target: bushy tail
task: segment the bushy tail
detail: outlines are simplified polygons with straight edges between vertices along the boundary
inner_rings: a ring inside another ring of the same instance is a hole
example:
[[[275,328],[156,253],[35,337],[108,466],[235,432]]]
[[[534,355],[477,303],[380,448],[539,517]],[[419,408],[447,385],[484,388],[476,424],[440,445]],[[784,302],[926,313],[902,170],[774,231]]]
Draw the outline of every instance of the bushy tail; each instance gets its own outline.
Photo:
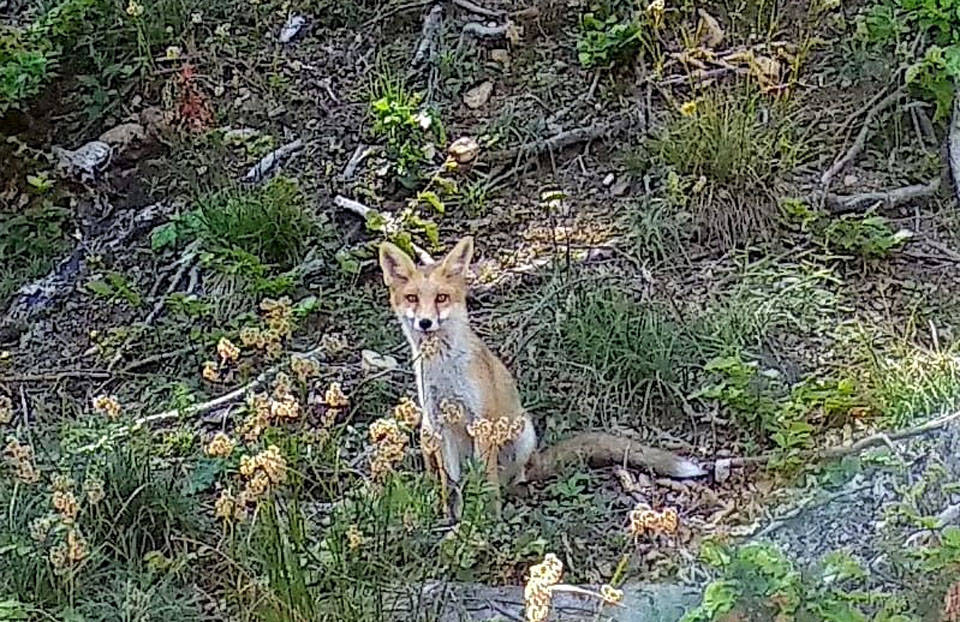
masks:
[[[636,468],[649,468],[661,475],[677,478],[690,478],[704,475],[707,473],[693,462],[667,451],[641,445],[630,439],[600,432],[588,432],[576,435],[533,455],[526,470],[526,480],[533,481],[542,480],[558,474],[565,465],[574,461],[582,461],[594,467],[617,465],[624,465]]]

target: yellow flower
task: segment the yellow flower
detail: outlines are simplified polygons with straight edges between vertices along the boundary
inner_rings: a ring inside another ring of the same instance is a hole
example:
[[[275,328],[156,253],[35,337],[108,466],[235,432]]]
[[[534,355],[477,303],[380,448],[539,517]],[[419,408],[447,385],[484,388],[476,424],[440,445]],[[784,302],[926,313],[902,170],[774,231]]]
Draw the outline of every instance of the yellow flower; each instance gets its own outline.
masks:
[[[168,46],[165,53],[166,59],[170,60],[174,60],[178,59],[181,55],[181,49],[177,46]]]
[[[75,497],[72,492],[55,491],[52,496],[52,504],[55,509],[60,515],[62,520],[68,524],[72,524],[75,520],[79,512],[79,505]]]
[[[144,11],[143,6],[134,0],[129,0],[128,7],[127,5],[126,11],[128,15],[135,18],[143,15]]]
[[[319,374],[320,369],[318,364],[312,359],[302,356],[295,355],[291,357],[290,368],[302,383],[306,380]]]
[[[524,588],[524,596],[526,620],[530,622],[544,622],[549,614],[551,595],[551,588],[559,582],[562,575],[563,567],[562,562],[552,553],[546,553],[543,562],[530,567],[528,580]]]
[[[213,438],[206,448],[206,453],[210,456],[215,457],[226,458],[230,456],[235,446],[235,442],[226,434],[222,432],[218,432]]]
[[[24,483],[36,483],[40,478],[40,474],[34,464],[34,454],[33,449],[30,445],[21,444],[15,439],[10,439],[4,449],[3,454],[5,460],[13,469],[15,473],[15,478]]]
[[[241,343],[246,347],[255,347],[262,348],[263,338],[261,331],[254,327],[242,327],[239,334]]]
[[[365,540],[362,533],[356,524],[351,524],[345,533],[348,541],[348,545],[351,551],[355,551],[361,548]]]
[[[217,352],[222,361],[227,362],[227,363],[236,361],[239,357],[240,351],[230,340],[225,337],[221,337],[217,345]]]
[[[75,484],[73,479],[66,475],[60,474],[55,474],[51,480],[51,488],[53,491],[66,492],[70,491]]]
[[[271,401],[271,414],[275,419],[282,420],[293,420],[298,418],[300,413],[300,405],[298,400],[292,396],[288,395],[281,399]]]
[[[680,110],[681,114],[686,117],[691,117],[695,115],[697,111],[697,104],[696,100],[690,100],[685,102],[681,105]]]
[[[349,403],[348,399],[342,390],[339,382],[332,382],[326,391],[324,400],[326,405],[332,408],[339,408],[346,407]]]
[[[269,328],[275,331],[281,336],[288,336],[292,333],[293,327],[293,310],[291,301],[289,297],[284,297],[277,300],[269,299],[264,299],[261,303],[260,307],[265,313],[266,322]]]
[[[282,371],[276,374],[274,382],[274,397],[277,399],[282,399],[291,395],[291,381],[288,375]]]
[[[5,395],[0,395],[0,426],[8,423],[12,420],[13,412],[13,407],[11,398]]]
[[[87,542],[82,536],[77,529],[70,529],[67,533],[67,541],[66,554],[68,560],[75,563],[81,561],[88,556]]]
[[[229,489],[222,491],[215,503],[215,517],[226,521],[235,520],[241,520],[244,513],[244,507],[236,498]]]
[[[673,508],[667,508],[661,512],[656,512],[643,503],[639,503],[629,514],[629,521],[628,532],[636,537],[648,532],[653,533],[663,533],[667,534],[676,532],[679,522],[677,511]]]
[[[202,377],[209,382],[219,382],[220,377],[217,363],[212,361],[206,361],[203,366],[202,373]]]
[[[421,411],[411,398],[404,396],[399,403],[394,409],[393,416],[395,420],[408,426],[414,428],[419,425],[421,417]]]
[[[112,396],[101,395],[95,398],[94,397],[92,404],[95,411],[101,414],[105,414],[109,418],[113,420],[117,419],[120,415],[121,411],[121,407],[116,397]]]
[[[420,343],[419,347],[420,355],[425,359],[435,358],[440,352],[440,339],[435,335],[429,335]]]
[[[647,6],[646,11],[647,15],[651,18],[655,27],[658,27],[662,24],[663,16],[665,12],[665,0],[654,0]]]
[[[622,602],[624,595],[623,591],[608,584],[603,584],[600,589],[600,594],[605,602],[611,604],[619,604]]]
[[[29,526],[31,538],[35,541],[39,543],[45,542],[55,522],[55,518],[49,515],[44,517],[38,518],[32,521]]]

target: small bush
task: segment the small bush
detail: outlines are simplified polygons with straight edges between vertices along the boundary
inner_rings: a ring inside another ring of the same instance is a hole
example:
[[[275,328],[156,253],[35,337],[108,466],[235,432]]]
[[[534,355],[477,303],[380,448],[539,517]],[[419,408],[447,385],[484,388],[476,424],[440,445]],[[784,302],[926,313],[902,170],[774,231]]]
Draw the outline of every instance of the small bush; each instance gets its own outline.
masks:
[[[684,195],[700,229],[710,237],[729,242],[736,242],[773,229],[777,206],[773,202],[775,184],[796,165],[802,147],[796,129],[790,120],[784,103],[765,106],[759,94],[749,85],[741,93],[731,89],[712,90],[699,98],[686,103],[648,147],[647,163],[679,174],[678,189]],[[761,119],[769,112],[769,119]]]
[[[308,239],[315,231],[315,223],[305,208],[303,195],[295,181],[278,176],[262,187],[252,190],[224,190],[202,197],[190,221],[199,237],[211,248],[221,247],[228,250],[239,250],[254,256],[264,263],[290,266],[302,258]]]
[[[433,143],[445,143],[445,135],[437,113],[433,109],[421,107],[421,95],[408,92],[402,83],[383,76],[372,88],[369,113],[373,121],[371,132],[375,138],[385,140],[386,154],[395,167],[399,181],[406,187],[413,188],[421,176],[423,166],[429,162],[428,153]]]

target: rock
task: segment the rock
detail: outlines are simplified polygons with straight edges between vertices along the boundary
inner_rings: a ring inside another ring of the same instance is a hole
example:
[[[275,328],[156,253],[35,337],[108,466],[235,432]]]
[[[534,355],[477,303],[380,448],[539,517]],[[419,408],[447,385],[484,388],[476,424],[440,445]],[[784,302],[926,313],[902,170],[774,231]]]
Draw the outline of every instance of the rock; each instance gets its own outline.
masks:
[[[118,153],[122,153],[126,151],[131,147],[144,142],[146,138],[146,132],[144,128],[141,124],[133,122],[127,122],[110,129],[103,133],[99,138],[100,141],[109,145]]]
[[[59,164],[71,174],[79,176],[82,181],[93,180],[108,166],[113,152],[111,146],[101,141],[92,141],[73,151],[54,146],[52,150],[59,160]]]
[[[486,81],[464,93],[463,99],[466,106],[471,109],[476,109],[486,104],[493,90],[493,83],[490,81]]]
[[[629,187],[630,183],[628,180],[625,179],[618,182],[612,186],[611,191],[612,196],[621,196],[626,193]]]
[[[467,137],[461,137],[452,143],[448,148],[448,155],[452,158],[459,164],[467,164],[471,162],[477,157],[479,150],[479,145],[473,138]]]
[[[723,483],[729,478],[731,469],[731,463],[730,459],[718,459],[715,463],[715,470],[714,477],[717,483]]]
[[[387,355],[382,355],[372,350],[364,349],[361,353],[361,368],[366,372],[377,370],[385,370],[394,369],[398,366],[398,362],[394,357]]]
[[[602,182],[605,187],[608,187],[614,183],[615,179],[615,175],[612,173],[608,173],[605,177]]]
[[[491,51],[490,56],[491,60],[501,65],[505,68],[509,67],[510,63],[510,59],[508,51],[505,49],[495,49]]]
[[[848,174],[843,177],[843,182],[844,186],[849,187],[856,185],[857,181],[857,177],[852,174]]]
[[[307,21],[302,15],[291,14],[281,31],[278,38],[279,42],[283,44],[289,43],[300,31]]]

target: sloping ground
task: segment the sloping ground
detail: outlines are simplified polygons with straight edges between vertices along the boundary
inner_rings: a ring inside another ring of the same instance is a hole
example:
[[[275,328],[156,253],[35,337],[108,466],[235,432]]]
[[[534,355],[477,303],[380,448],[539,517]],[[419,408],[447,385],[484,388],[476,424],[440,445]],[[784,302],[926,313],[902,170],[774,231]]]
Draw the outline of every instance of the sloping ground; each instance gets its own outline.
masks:
[[[18,139],[2,147],[10,162],[2,251],[18,266],[29,254],[10,242],[42,221],[55,223],[55,247],[12,283],[1,332],[0,391],[13,407],[9,434],[35,445],[46,483],[59,470],[102,468],[128,441],[100,442],[142,418],[154,417],[130,443],[160,473],[191,482],[186,501],[203,528],[186,536],[168,533],[129,555],[131,568],[155,550],[173,563],[202,558],[210,570],[171,577],[197,591],[206,617],[225,620],[256,608],[233,593],[281,592],[269,563],[233,546],[212,523],[218,497],[240,482],[236,464],[202,455],[214,432],[225,431],[246,455],[256,455],[268,442],[241,440],[247,392],[273,387],[279,367],[293,375],[287,354],[310,352],[320,372],[298,389],[304,417],[270,431],[305,478],[276,508],[304,505],[307,535],[294,554],[317,587],[305,601],[358,592],[337,614],[370,619],[381,579],[478,581],[517,588],[529,566],[551,550],[563,558],[570,582],[705,580],[693,561],[702,540],[752,533],[770,515],[765,500],[798,494],[789,484],[800,473],[814,490],[837,478],[834,467],[808,472],[809,452],[937,412],[960,396],[955,350],[957,311],[956,206],[947,189],[896,205],[879,205],[889,220],[830,215],[845,201],[832,196],[818,211],[818,179],[867,125],[869,138],[831,187],[843,196],[925,182],[938,171],[929,105],[871,107],[895,80],[889,57],[872,56],[845,37],[853,25],[839,9],[786,2],[772,23],[762,14],[714,9],[723,37],[696,11],[667,7],[652,51],[611,70],[582,66],[577,47],[587,6],[445,3],[439,23],[428,5],[242,4],[188,6],[174,54],[155,43],[155,65],[124,87],[92,122],[75,110],[47,110],[67,88],[51,87],[31,116],[12,112],[3,122]],[[576,469],[509,502],[502,524],[479,514],[460,540],[441,544],[432,488],[419,480],[418,456],[409,450],[393,498],[370,493],[368,425],[413,391],[404,345],[388,310],[371,250],[380,238],[403,236],[437,254],[466,232],[478,238],[477,288],[470,306],[479,331],[509,363],[547,444],[580,429],[610,428],[720,467],[698,482],[672,482],[641,471]],[[264,321],[259,302],[284,295],[298,302],[294,329],[277,358],[251,345],[214,380],[200,376],[223,336],[239,344],[243,330]],[[115,156],[81,184],[75,171],[54,172],[52,141],[74,150],[122,122],[138,124],[131,143],[114,131]],[[771,533],[805,564],[834,547],[804,549],[846,501],[840,496]],[[632,539],[626,534],[627,514],[639,503],[679,511],[678,533]],[[477,141],[477,159],[453,171],[442,169],[447,145],[464,136]],[[872,563],[884,538],[864,528],[825,531],[837,539],[856,530],[855,554]],[[265,180],[240,182],[262,157],[294,145]],[[124,414],[116,423],[90,411],[95,396],[117,395]],[[365,226],[342,197],[392,216],[387,227]],[[856,505],[866,526],[893,497],[871,488],[871,502]],[[330,382],[340,382],[351,404],[333,413],[323,404]],[[49,504],[38,489],[12,539]],[[307,22],[288,44],[276,40],[293,12]],[[863,483],[910,480],[908,470],[859,475]],[[28,544],[23,557],[46,568],[49,544]],[[631,590],[617,615],[650,614]],[[369,544],[337,558],[353,527]],[[102,551],[93,567],[102,571],[124,556]],[[42,171],[56,182],[45,191],[25,179]],[[436,245],[430,223],[398,216],[412,201],[416,216],[437,225]],[[419,522],[396,516],[394,504],[417,509]],[[487,614],[484,590],[464,606]],[[412,65],[426,33],[426,64]],[[682,57],[693,32],[699,57]],[[501,35],[476,37],[478,30],[502,27]]]

